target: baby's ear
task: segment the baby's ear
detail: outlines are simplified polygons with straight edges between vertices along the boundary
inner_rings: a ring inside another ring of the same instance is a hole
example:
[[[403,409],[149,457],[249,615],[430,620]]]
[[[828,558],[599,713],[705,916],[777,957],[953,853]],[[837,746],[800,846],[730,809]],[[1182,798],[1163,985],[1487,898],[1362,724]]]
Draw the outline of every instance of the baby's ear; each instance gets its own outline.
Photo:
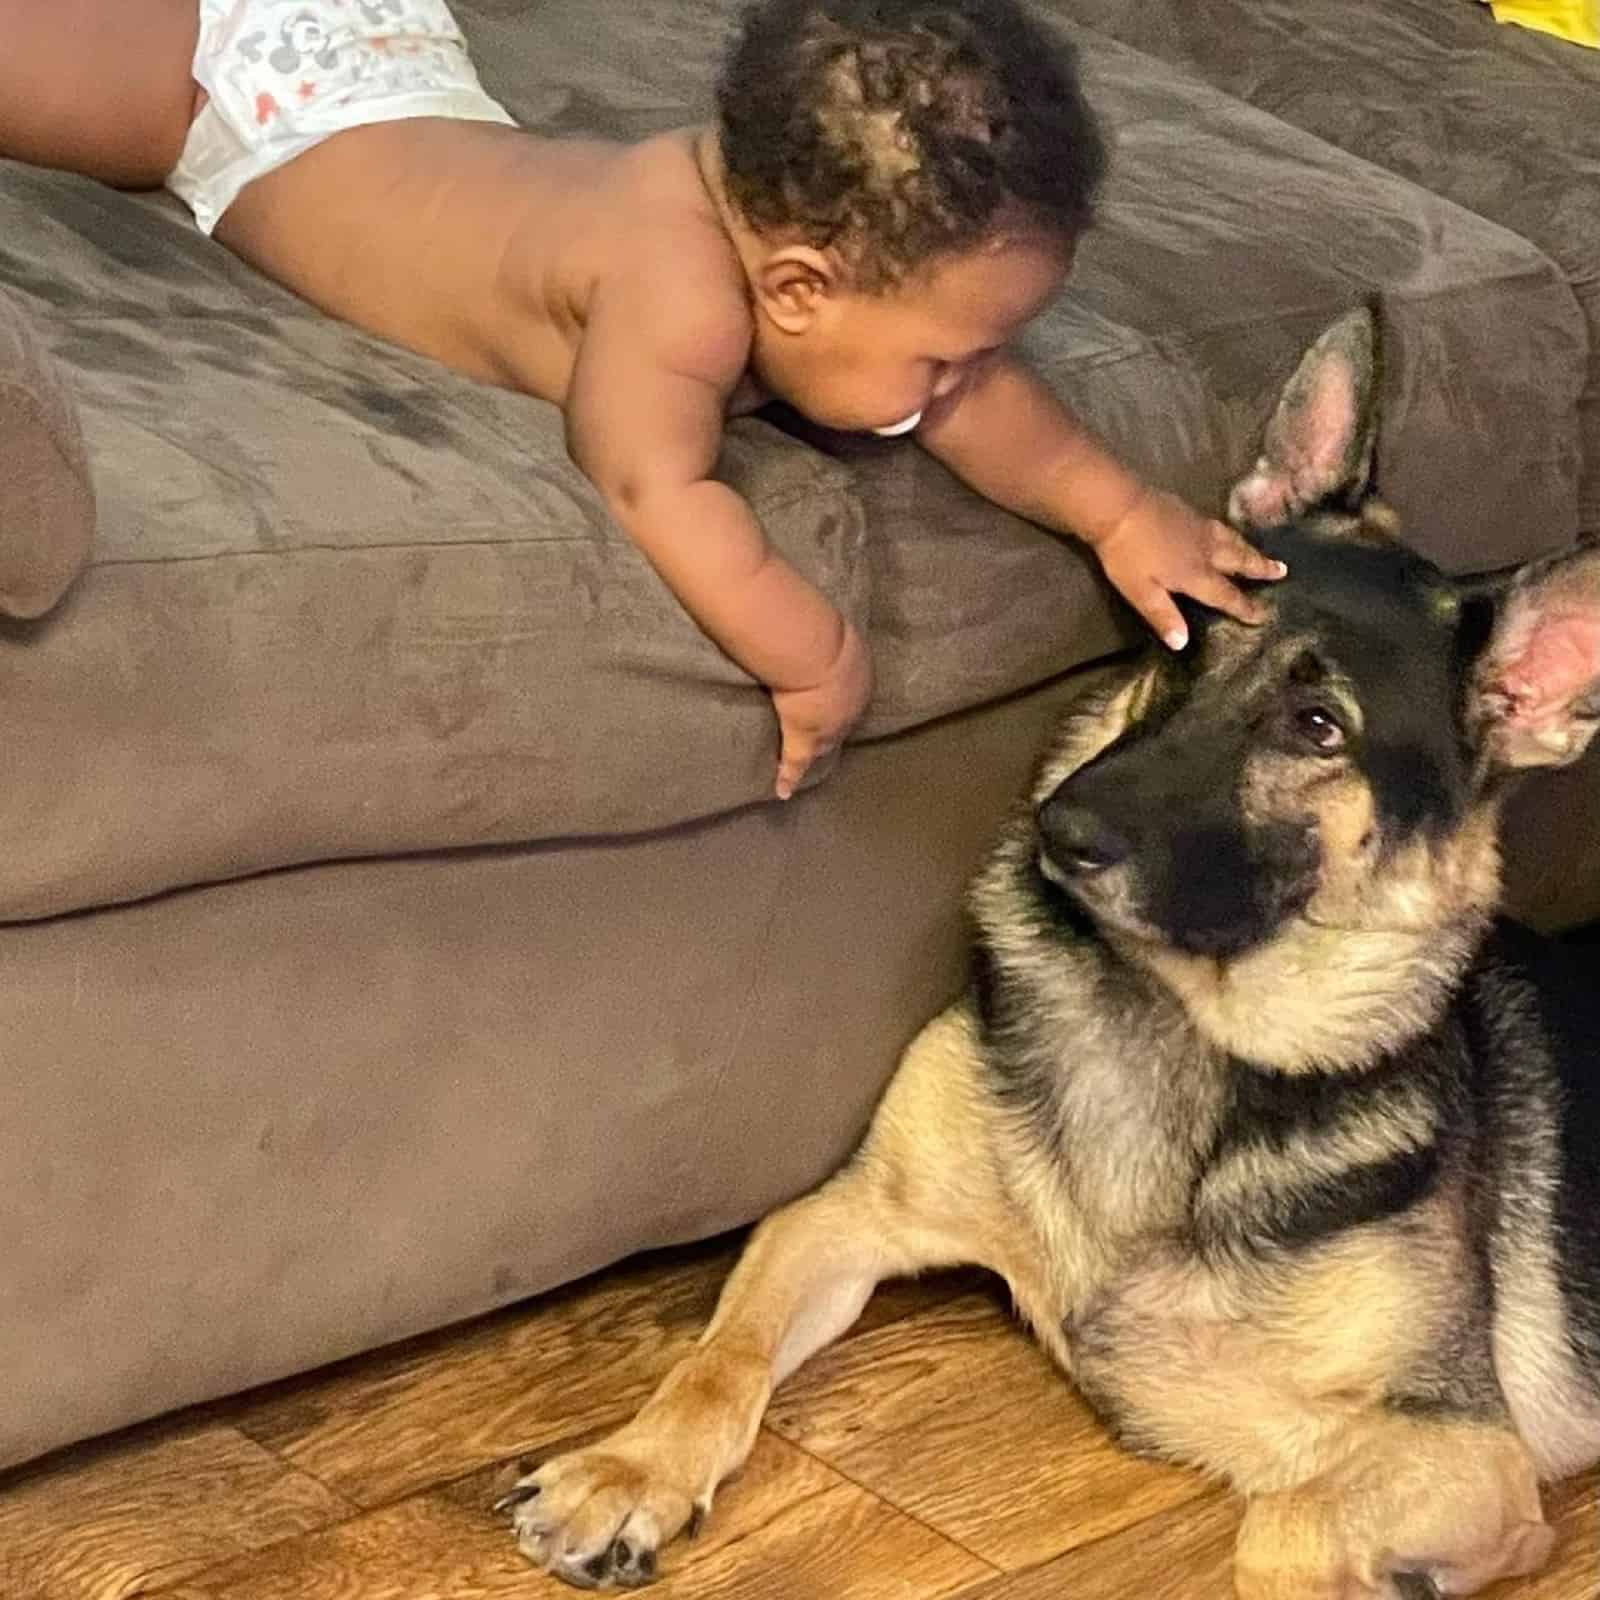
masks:
[[[825,252],[806,245],[787,245],[769,252],[756,266],[752,275],[752,287],[758,305],[765,316],[784,333],[803,333],[815,319],[825,299],[837,286],[838,274],[836,265]]]
[[[1307,352],[1284,389],[1264,437],[1262,453],[1253,468],[1233,486],[1228,505],[1228,520],[1245,532],[1283,526],[1326,502],[1339,502],[1353,510],[1368,491],[1377,425],[1377,330],[1373,314],[1365,309],[1347,314],[1330,326]]]
[[[1474,670],[1470,713],[1491,764],[1504,769],[1568,765],[1582,755],[1600,723],[1600,550],[1597,546],[1522,570],[1497,600],[1495,623]]]

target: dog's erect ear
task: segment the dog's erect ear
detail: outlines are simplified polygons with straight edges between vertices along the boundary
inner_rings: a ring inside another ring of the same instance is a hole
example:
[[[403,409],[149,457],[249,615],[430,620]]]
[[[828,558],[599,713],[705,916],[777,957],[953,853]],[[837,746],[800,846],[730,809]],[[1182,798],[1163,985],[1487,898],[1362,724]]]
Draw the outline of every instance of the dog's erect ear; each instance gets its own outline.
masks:
[[[1470,714],[1492,764],[1506,768],[1568,765],[1582,754],[1600,724],[1600,548],[1593,547],[1522,570],[1499,595],[1494,625],[1474,670]]]
[[[1324,503],[1336,502],[1353,511],[1367,490],[1376,436],[1378,346],[1376,322],[1370,309],[1345,314],[1324,332],[1303,358],[1283,392],[1265,435],[1263,452],[1254,467],[1233,487],[1228,504],[1228,519],[1242,531],[1259,530],[1282,525]]]

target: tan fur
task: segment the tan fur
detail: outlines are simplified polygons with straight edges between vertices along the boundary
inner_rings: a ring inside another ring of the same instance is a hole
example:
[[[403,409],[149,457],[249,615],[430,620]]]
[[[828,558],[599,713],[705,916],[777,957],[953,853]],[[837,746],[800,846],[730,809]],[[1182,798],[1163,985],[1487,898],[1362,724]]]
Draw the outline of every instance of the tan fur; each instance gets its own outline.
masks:
[[[1162,974],[1184,994],[1192,1016],[1227,1048],[1253,1059],[1271,1060],[1285,1072],[1373,1056],[1419,1034],[1435,1018],[1442,998],[1470,958],[1488,911],[1499,899],[1500,865],[1494,807],[1486,803],[1443,845],[1417,840],[1400,851],[1375,878],[1365,874],[1329,877],[1300,924],[1286,936],[1231,964],[1226,974],[1211,973],[1206,986],[1168,962]],[[1262,994],[1289,997],[1289,1003],[1267,1010],[1258,1003]]]

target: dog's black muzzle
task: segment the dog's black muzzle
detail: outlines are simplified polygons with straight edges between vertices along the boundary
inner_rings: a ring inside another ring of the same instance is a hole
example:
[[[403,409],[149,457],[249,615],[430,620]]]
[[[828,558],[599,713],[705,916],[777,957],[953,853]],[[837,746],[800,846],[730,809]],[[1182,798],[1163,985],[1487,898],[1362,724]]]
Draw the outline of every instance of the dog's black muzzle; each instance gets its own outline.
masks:
[[[1265,941],[1287,918],[1303,907],[1315,887],[1318,859],[1316,832],[1308,823],[1248,820],[1235,801],[1239,778],[1212,759],[1204,772],[1156,739],[1109,753],[1063,781],[1038,807],[1035,818],[1040,850],[1048,875],[1077,899],[1094,920],[1197,954],[1220,958],[1235,956]]]

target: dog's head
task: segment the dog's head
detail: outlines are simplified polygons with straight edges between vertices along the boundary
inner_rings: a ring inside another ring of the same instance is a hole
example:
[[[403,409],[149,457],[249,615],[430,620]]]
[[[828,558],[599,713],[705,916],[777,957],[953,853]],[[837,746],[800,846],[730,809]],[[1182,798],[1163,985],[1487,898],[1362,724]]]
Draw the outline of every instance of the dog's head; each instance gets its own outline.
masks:
[[[1267,944],[1296,922],[1339,928],[1444,926],[1492,910],[1499,888],[1495,822],[1502,777],[1521,768],[1568,764],[1584,751],[1600,715],[1600,550],[1586,550],[1491,581],[1456,582],[1392,539],[1396,519],[1369,491],[1376,418],[1375,323],[1365,311],[1338,321],[1305,356],[1268,427],[1263,457],[1230,496],[1230,519],[1289,568],[1289,578],[1260,590],[1272,617],[1258,628],[1192,613],[1192,644],[1177,658],[1154,648],[1092,708],[1070,720],[1035,790],[1039,869],[1105,930],[1172,951],[1226,961]]]

